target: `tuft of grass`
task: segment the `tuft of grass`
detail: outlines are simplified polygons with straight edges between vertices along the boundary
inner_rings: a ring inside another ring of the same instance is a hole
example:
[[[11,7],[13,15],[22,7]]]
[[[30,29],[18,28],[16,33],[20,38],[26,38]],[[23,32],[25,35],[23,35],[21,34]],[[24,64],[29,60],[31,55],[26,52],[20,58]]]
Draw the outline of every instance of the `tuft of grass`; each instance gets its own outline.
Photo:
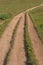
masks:
[[[37,8],[29,12],[31,18],[35,26],[37,32],[39,36],[43,43],[43,6],[38,8]]]

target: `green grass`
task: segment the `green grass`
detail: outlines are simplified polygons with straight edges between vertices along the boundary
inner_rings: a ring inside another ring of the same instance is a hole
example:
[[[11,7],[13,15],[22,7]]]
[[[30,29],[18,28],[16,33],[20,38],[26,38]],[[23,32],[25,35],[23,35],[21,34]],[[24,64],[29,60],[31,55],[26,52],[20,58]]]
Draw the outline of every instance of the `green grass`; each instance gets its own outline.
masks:
[[[43,3],[43,0],[0,0],[0,13],[6,13],[4,12],[9,13],[7,12],[14,14],[15,15],[22,11],[23,11],[29,8],[40,4]]]
[[[9,19],[12,15],[9,13],[5,14],[0,14],[0,19],[5,20],[5,19]]]
[[[3,14],[0,14],[0,19],[1,19],[3,23],[4,24],[0,25],[0,38],[2,34],[6,27],[10,21],[12,17],[12,14],[10,13],[5,14],[7,13]]]
[[[29,12],[29,13],[34,24],[39,36],[43,43],[43,7],[38,7],[40,8],[37,8]]]
[[[10,19],[7,19],[7,21],[6,19],[2,25],[0,25],[0,36],[1,38],[2,34],[4,31],[6,27],[7,26],[8,26],[9,21],[10,23]]]
[[[26,10],[27,9],[40,4],[43,3],[43,0],[0,0],[0,14],[2,14],[0,17],[4,19],[7,18],[7,22],[4,23],[4,24],[1,25],[0,27],[0,37],[3,32],[7,26],[8,22],[10,22],[11,19],[12,19],[13,16],[17,15],[19,13]],[[11,18],[10,15],[8,13],[10,13],[11,14]],[[3,14],[5,14],[3,15]],[[4,15],[6,15],[4,16]],[[7,15],[6,14],[7,14]],[[10,20],[9,19],[10,19]],[[1,30],[2,29],[2,30]]]
[[[28,62],[31,61],[32,62],[31,65],[37,65],[38,63],[35,56],[32,45],[32,43],[29,36],[28,28],[28,24],[27,23],[29,22],[26,22],[25,29],[25,37],[26,43],[28,54]]]

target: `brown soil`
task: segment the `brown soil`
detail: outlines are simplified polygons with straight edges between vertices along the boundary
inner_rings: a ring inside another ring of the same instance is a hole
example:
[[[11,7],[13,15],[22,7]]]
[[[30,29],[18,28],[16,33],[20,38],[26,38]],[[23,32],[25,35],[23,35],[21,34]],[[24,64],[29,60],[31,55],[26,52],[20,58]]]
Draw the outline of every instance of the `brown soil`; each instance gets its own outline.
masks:
[[[24,19],[24,14],[22,14],[22,18],[21,19],[18,27],[16,32],[14,41],[13,48],[10,53],[9,60],[7,64],[8,65],[25,65],[26,58],[25,54],[24,45],[24,23],[25,17]]]
[[[28,14],[27,15],[28,27],[29,34],[33,47],[34,52],[39,63],[39,65],[43,65],[43,45],[37,34],[36,30],[35,32],[34,26]]]
[[[4,32],[1,38],[0,39],[0,65],[3,65],[4,60],[7,53],[10,47],[10,41],[12,36],[13,30],[15,27],[18,21],[21,16],[22,13],[14,17],[12,21],[8,24],[8,26]]]

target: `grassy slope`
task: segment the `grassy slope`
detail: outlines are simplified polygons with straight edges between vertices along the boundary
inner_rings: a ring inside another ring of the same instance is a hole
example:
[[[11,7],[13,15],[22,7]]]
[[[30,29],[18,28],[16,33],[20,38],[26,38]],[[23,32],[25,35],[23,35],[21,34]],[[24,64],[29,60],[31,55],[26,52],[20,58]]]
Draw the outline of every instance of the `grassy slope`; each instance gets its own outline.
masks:
[[[41,40],[43,41],[43,7],[40,7],[35,9],[31,11],[30,10],[30,15],[32,19],[36,29],[39,35]]]
[[[12,18],[14,16],[19,13],[29,8],[40,4],[43,3],[43,0],[0,0],[0,14],[3,14],[4,13],[5,15],[6,13],[9,14],[10,13],[12,17],[8,19],[6,20],[5,20],[4,24],[0,25],[0,36],[1,36],[4,30],[9,22]],[[0,15],[0,16],[1,16],[2,15]],[[8,15],[6,15],[6,16],[7,16]],[[3,15],[3,17],[4,17],[4,16]],[[7,21],[7,22],[6,23],[6,21]]]

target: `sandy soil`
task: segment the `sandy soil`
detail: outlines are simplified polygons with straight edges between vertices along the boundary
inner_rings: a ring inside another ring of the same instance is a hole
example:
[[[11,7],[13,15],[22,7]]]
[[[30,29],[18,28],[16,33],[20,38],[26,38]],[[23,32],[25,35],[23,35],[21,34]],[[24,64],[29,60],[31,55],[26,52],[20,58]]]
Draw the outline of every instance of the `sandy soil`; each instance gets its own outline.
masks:
[[[10,41],[12,36],[13,30],[15,27],[22,13],[14,17],[10,23],[9,22],[8,26],[4,32],[1,38],[0,39],[0,65],[3,65],[4,60],[7,53],[10,47]]]
[[[28,29],[31,41],[33,46],[34,52],[39,63],[39,65],[43,65],[43,45],[37,34],[37,33],[34,28],[34,26],[28,14],[27,15],[28,27]]]
[[[15,36],[13,48],[10,53],[9,60],[7,64],[8,65],[25,65],[26,58],[25,54],[24,45],[24,14],[22,14],[22,17],[17,30]]]

